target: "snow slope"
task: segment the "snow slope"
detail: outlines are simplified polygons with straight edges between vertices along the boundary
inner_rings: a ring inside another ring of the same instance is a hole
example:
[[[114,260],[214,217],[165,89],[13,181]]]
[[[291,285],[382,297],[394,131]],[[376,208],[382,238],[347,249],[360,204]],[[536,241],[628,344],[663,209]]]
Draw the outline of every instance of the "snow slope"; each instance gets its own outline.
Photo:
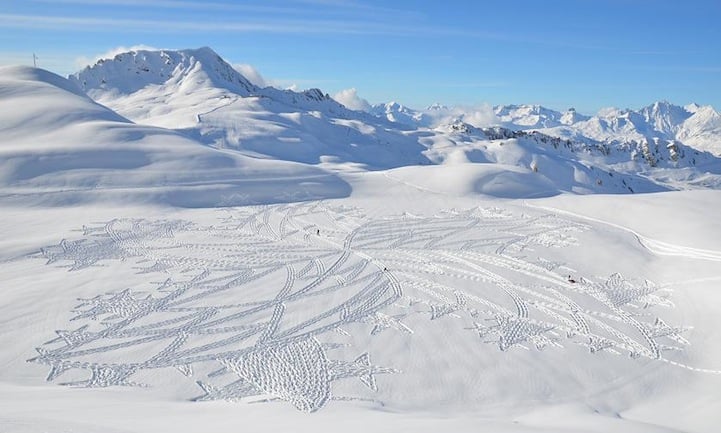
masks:
[[[210,148],[176,132],[155,127],[137,125],[89,99],[71,82],[47,71],[22,67],[0,68],[0,133],[3,137],[3,144],[0,148],[0,184],[3,196],[19,200],[25,199],[56,203],[70,203],[101,199],[116,200],[136,199],[156,201],[185,206],[207,206],[280,201],[292,196],[311,198],[347,195],[350,187],[335,176],[319,169],[288,162],[260,160]]]
[[[565,114],[536,105],[512,105],[463,110],[436,104],[420,112],[396,103],[380,104],[371,108],[371,113],[349,110],[318,89],[299,92],[254,86],[208,47],[195,50],[167,51],[132,51],[101,61],[69,77],[95,99],[136,122],[176,129],[210,146],[250,156],[300,162],[340,172],[391,169],[464,160],[477,164],[472,170],[489,173],[478,178],[481,183],[496,177],[493,173],[509,169],[522,177],[507,182],[504,175],[486,190],[497,196],[542,196],[561,192],[588,193],[626,193],[721,187],[721,159],[702,149],[712,149],[717,133],[715,111],[709,107],[679,107],[661,102],[637,111],[608,109],[602,116],[587,117],[570,108]],[[466,180],[446,177],[450,189],[465,190]],[[491,130],[483,122],[504,125]],[[508,192],[497,188],[508,183]],[[686,145],[680,138],[699,147]],[[527,185],[518,190],[517,183]]]
[[[317,89],[297,92],[269,87],[261,89],[253,85],[208,47],[195,50],[167,51],[135,51],[118,55],[114,59],[102,60],[69,77],[93,98],[136,122],[182,130],[209,145],[237,150],[249,155],[257,155],[306,163],[350,164],[375,169],[424,162],[420,145],[402,134],[396,127],[371,115],[350,110]]]
[[[713,107],[690,104],[683,107],[671,104],[665,101],[660,101],[637,110],[610,108],[602,110],[595,116],[584,115],[571,108],[562,113],[539,105],[499,105],[492,108],[496,118],[486,124],[475,123],[472,110],[461,108],[436,107],[432,110],[416,110],[394,103],[375,105],[372,111],[376,115],[418,127],[439,126],[433,123],[433,119],[444,118],[439,113],[455,116],[458,121],[466,122],[478,127],[497,125],[516,130],[537,130],[552,136],[584,142],[607,143],[621,147],[636,142],[651,142],[660,140],[692,148],[692,151],[708,152],[717,156],[721,155],[721,117]]]
[[[33,68],[0,68],[0,270],[3,300],[0,306],[0,423],[2,432],[80,431],[85,432],[305,431],[312,432],[358,431],[639,432],[715,432],[721,422],[721,298],[717,290],[721,257],[720,197],[715,168],[712,154],[680,157],[690,149],[677,144],[678,161],[630,157],[633,150],[589,138],[561,138],[537,131],[473,125],[460,118],[436,125],[409,127],[345,109],[317,90],[301,93],[252,87],[207,49],[174,52],[134,52],[89,68],[70,81]],[[591,122],[570,112],[553,118],[563,125]],[[677,125],[684,112],[673,111],[653,129]],[[88,98],[76,84],[120,110],[119,114]],[[527,115],[554,117],[539,107]]]
[[[700,152],[709,152],[717,156],[721,155],[721,141],[719,115],[711,106],[700,107],[694,104],[683,107],[660,101],[639,110],[629,110],[609,109],[603,110],[596,116],[563,125],[552,125],[542,131],[554,135],[568,137],[576,137],[581,136],[599,141],[612,142],[652,141],[677,142]]]
[[[7,284],[2,312],[0,371],[1,419],[10,432],[67,429],[86,431],[152,431],[156,429],[234,431],[241,425],[254,430],[334,431],[349,419],[358,421],[350,428],[375,430],[540,432],[545,431],[712,432],[718,424],[721,352],[718,348],[720,298],[716,292],[721,234],[712,210],[721,208],[718,193],[689,191],[639,196],[563,196],[531,201],[499,200],[443,191],[444,180],[417,186],[413,177],[398,182],[393,171],[348,174],[354,193],[347,199],[214,210],[162,209],[145,206],[91,206],[52,208],[4,207],[0,268]],[[676,237],[672,227],[693,218]]]
[[[676,132],[676,138],[697,149],[707,151],[717,155],[721,154],[721,122],[721,115],[712,106],[704,106],[702,107],[687,107],[687,109],[693,109],[693,115],[688,117],[681,125]]]

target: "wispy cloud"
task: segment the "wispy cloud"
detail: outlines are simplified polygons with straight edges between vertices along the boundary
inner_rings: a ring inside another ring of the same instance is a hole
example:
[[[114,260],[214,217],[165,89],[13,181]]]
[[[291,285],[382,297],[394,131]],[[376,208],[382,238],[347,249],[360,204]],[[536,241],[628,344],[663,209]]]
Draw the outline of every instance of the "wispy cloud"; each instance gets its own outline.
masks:
[[[269,86],[281,89],[286,89],[297,90],[302,87],[305,88],[309,86],[319,86],[322,84],[332,83],[336,80],[321,80],[269,78],[264,76],[260,72],[255,66],[248,64],[233,64],[232,67],[239,72],[252,83],[260,87],[267,87]]]
[[[431,126],[436,127],[441,125],[453,123],[458,120],[462,121],[476,127],[486,127],[499,124],[500,122],[495,113],[492,106],[488,104],[477,104],[479,105],[447,107],[443,109],[423,112],[427,115],[432,118]]]
[[[636,56],[669,56],[678,55],[679,53],[674,51],[660,50],[648,50],[644,49],[642,50],[634,50],[629,52],[628,54]]]
[[[500,88],[509,87],[511,84],[505,81],[489,81],[487,82],[459,82],[437,83],[436,86],[446,88]]]
[[[337,34],[360,35],[427,35],[431,34],[453,36],[461,36],[500,39],[504,38],[503,34],[480,32],[471,32],[450,28],[427,26],[405,26],[394,23],[369,20],[323,19],[267,19],[261,18],[243,21],[195,21],[146,19],[125,19],[98,17],[78,17],[43,15],[0,14],[0,28],[67,30],[90,32],[115,32],[119,30],[152,33],[203,32],[226,33],[265,33],[288,34]]]
[[[265,87],[271,85],[268,82],[254,66],[247,64],[232,64],[233,68],[240,73],[253,84],[260,87]]]
[[[75,58],[75,64],[76,68],[81,69],[86,66],[94,64],[101,59],[109,59],[114,57],[118,54],[134,51],[145,50],[158,50],[158,48],[146,45],[134,45],[129,47],[119,46],[111,49],[103,53],[95,55],[90,57],[82,56]]]
[[[48,15],[0,14],[0,28],[13,29],[59,30],[91,33],[104,32],[131,32],[149,34],[206,33],[220,34],[239,33],[294,34],[303,35],[323,34],[352,35],[450,37],[495,41],[505,43],[529,45],[605,50],[609,47],[582,45],[545,39],[536,35],[522,34],[442,26],[423,20],[402,24],[398,17],[392,14],[380,14],[369,16],[352,13],[333,15],[313,14],[313,18],[309,18],[307,13],[299,16],[276,14],[249,14],[238,20],[219,19],[195,20],[107,18],[106,16],[85,16],[81,17]],[[140,0],[100,0],[108,2],[126,2],[133,3]],[[172,5],[178,3],[163,0],[158,3]],[[218,4],[219,7],[232,7],[232,5]],[[86,0],[59,0],[77,2]],[[195,2],[182,2],[194,6]]]
[[[347,22],[332,20],[268,20],[223,22],[209,21],[175,21],[144,19],[120,19],[93,17],[76,17],[0,14],[0,27],[9,28],[22,28],[84,31],[89,32],[125,30],[126,31],[143,31],[153,33],[159,33],[189,31],[208,32],[233,32],[246,33],[255,32],[278,33],[296,33],[309,34],[313,33],[378,34],[403,33],[411,30],[381,23],[357,22]]]
[[[352,110],[365,111],[369,111],[371,107],[368,101],[360,97],[357,92],[357,89],[353,88],[349,88],[341,91],[333,95],[333,99],[342,104],[348,108]]]
[[[323,86],[337,83],[339,80],[321,79],[283,78],[270,78],[265,76],[253,65],[241,63],[242,64],[232,64],[232,67],[239,72],[252,83],[260,87],[274,87],[280,89],[284,89],[297,90],[306,88]]]
[[[413,10],[403,10],[346,0],[298,0],[280,5],[274,4],[184,0],[27,0],[31,2],[88,5],[84,16],[39,15],[0,13],[0,28],[57,30],[81,32],[131,32],[151,34],[198,33],[228,33],[317,34],[445,37],[495,41],[503,43],[579,49],[607,50],[611,47],[555,39],[525,31],[484,30],[479,27],[472,28],[438,24],[434,19]],[[179,13],[158,14],[144,14],[149,18],[111,18],[104,6],[115,7],[183,9],[195,9],[207,12],[191,20]]]
[[[622,69],[638,71],[676,72],[683,73],[717,73],[721,72],[721,66],[712,65],[708,66],[681,64],[676,64],[672,65],[623,65]]]
[[[335,0],[299,0],[283,5],[254,4],[247,2],[231,2],[187,0],[27,0],[29,3],[79,5],[101,9],[111,7],[129,7],[147,9],[189,10],[200,10],[212,12],[240,12],[258,14],[271,14],[276,16],[289,15],[309,15],[309,6],[314,6],[312,13],[318,16],[336,16],[343,15],[348,18],[369,17],[373,16],[380,18],[392,17],[396,19],[422,18],[421,14],[412,11],[369,5],[353,1]]]
[[[285,13],[289,14],[296,13],[306,13],[307,11],[299,7],[256,5],[236,3],[225,3],[221,2],[184,0],[28,0],[28,2],[46,4],[53,4],[78,5],[101,8],[108,7],[125,7],[165,9],[184,10],[194,10],[201,9],[207,11],[229,11],[244,12],[267,13]]]
[[[323,88],[337,84],[340,80],[332,79],[316,79],[294,78],[273,78],[267,80],[270,85],[277,88],[295,90],[306,89],[316,87]]]
[[[378,6],[353,0],[295,0],[296,3],[318,6],[327,9],[343,10],[355,13],[365,13],[378,14],[386,16],[392,16],[396,19],[401,18],[423,18],[423,14],[411,10],[403,9],[398,9],[385,6]]]

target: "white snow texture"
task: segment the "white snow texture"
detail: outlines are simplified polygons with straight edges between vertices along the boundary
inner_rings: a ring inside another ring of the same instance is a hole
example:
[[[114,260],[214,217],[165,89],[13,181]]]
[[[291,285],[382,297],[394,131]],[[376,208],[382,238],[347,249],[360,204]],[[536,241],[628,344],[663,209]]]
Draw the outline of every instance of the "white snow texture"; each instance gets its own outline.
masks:
[[[0,432],[298,431],[714,432],[721,422],[721,296],[716,289],[721,278],[721,116],[711,107],[657,102],[639,110],[606,109],[594,116],[531,105],[408,108],[397,102],[369,105],[353,87],[331,97],[317,88],[299,92],[274,88],[250,65],[231,66],[209,48],[174,51],[140,48],[107,57],[67,78],[30,67],[0,67],[0,273],[3,283],[0,323]]]

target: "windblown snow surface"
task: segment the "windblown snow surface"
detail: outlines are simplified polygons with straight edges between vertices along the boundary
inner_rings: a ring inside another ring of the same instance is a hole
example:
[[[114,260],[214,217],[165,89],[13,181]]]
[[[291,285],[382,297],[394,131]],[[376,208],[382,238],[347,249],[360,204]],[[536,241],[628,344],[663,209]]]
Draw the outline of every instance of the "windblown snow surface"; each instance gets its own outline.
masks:
[[[0,432],[277,431],[714,432],[721,423],[721,224],[717,216],[721,206],[713,152],[694,154],[707,170],[683,161],[649,163],[614,150],[591,150],[600,142],[576,141],[518,127],[475,127],[458,119],[438,126],[408,126],[348,109],[317,92],[303,93],[251,87],[222,66],[209,49],[120,55],[123,62],[147,56],[139,71],[161,77],[139,82],[125,71],[113,80],[108,68],[97,81],[107,92],[85,90],[106,105],[125,104],[121,115],[85,96],[80,82],[28,67],[0,69],[0,270],[3,300],[0,309]],[[185,104],[178,86],[209,84],[193,91],[226,94]],[[145,112],[132,111],[128,98],[144,98]]]
[[[224,201],[228,205],[241,196],[246,197],[238,203],[256,200],[263,202],[284,201],[285,196],[274,196],[278,191],[307,198],[347,195],[349,188],[342,180],[324,171],[308,166],[285,161],[262,160],[211,148],[171,130],[135,124],[87,97],[71,82],[47,71],[23,67],[6,67],[0,70],[0,102],[3,116],[0,125],[3,142],[0,151],[0,185],[4,197],[9,200],[31,200],[46,203],[67,204],[100,198],[115,201],[125,198],[144,199],[189,207],[214,205]]]

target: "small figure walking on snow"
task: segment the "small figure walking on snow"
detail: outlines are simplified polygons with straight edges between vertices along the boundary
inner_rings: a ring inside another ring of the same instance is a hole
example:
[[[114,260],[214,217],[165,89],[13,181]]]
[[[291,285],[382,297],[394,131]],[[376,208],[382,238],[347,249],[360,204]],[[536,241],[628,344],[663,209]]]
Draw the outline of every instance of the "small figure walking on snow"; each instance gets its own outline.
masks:
[[[320,229],[317,229],[317,235],[320,236]]]

